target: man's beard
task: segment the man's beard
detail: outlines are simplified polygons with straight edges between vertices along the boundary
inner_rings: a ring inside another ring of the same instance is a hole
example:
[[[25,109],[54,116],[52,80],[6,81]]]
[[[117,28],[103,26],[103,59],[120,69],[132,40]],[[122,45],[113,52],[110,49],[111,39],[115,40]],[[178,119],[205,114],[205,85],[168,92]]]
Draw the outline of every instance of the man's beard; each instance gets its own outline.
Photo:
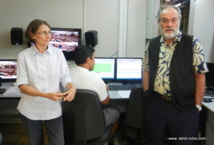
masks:
[[[176,29],[170,28],[164,29],[164,30],[160,28],[161,31],[164,38],[165,39],[167,40],[175,38],[178,33],[179,33],[179,29],[178,28]],[[166,31],[168,30],[172,30],[175,32],[171,33],[167,33]]]

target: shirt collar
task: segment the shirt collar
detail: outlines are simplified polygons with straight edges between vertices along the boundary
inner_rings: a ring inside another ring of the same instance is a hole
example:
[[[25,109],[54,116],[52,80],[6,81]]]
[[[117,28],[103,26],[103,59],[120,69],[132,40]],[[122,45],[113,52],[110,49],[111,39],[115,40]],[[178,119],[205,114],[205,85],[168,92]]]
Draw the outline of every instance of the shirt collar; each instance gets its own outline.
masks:
[[[87,68],[76,65],[76,67],[85,71],[89,72],[89,70]]]
[[[35,55],[39,53],[40,52],[36,49],[35,45],[32,45],[31,47],[32,51],[32,55]],[[51,45],[48,45],[48,49],[47,50],[44,54],[47,54],[45,53],[50,54],[52,55],[53,54],[53,50],[51,49],[53,49]]]
[[[173,42],[180,42],[181,40],[182,33],[180,31],[176,36]],[[161,36],[160,42],[163,43],[165,42],[163,38],[163,36]]]

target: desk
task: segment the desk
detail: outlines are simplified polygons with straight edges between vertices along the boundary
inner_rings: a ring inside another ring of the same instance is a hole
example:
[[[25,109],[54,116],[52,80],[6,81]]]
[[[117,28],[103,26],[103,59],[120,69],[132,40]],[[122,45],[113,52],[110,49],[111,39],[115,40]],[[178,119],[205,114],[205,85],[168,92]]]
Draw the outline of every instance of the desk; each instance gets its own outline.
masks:
[[[0,94],[0,119],[1,123],[3,122],[4,124],[4,122],[10,123],[10,121],[14,122],[13,118],[12,120],[11,118],[9,122],[8,122],[7,118],[9,117],[9,118],[13,117],[17,118],[17,117],[19,114],[17,108],[17,106],[21,96],[20,94],[16,95],[7,96],[3,96],[3,94]],[[3,82],[1,88],[5,88],[6,90],[10,88],[10,87],[14,85],[12,84],[15,82]],[[6,122],[5,120],[6,118]]]
[[[207,140],[206,141],[206,145],[213,145],[214,141],[214,99],[213,102],[210,102],[206,103],[208,102],[203,102],[203,105],[206,109],[207,107],[208,112],[207,110],[207,115],[206,130],[206,136]],[[206,96],[203,98],[210,98],[210,96]]]
[[[129,95],[130,97],[131,90],[109,90],[108,92],[110,97],[110,101],[109,106],[115,107],[119,109],[120,113],[122,113],[126,112],[126,108],[129,100]],[[108,85],[120,85],[123,83],[119,82],[109,82]],[[136,85],[136,87],[141,87],[138,85]]]
[[[128,99],[130,95],[131,91],[132,90],[110,90],[108,91],[111,99]]]
[[[125,113],[126,112],[126,108],[128,103],[128,99],[126,98],[116,98],[112,99],[111,97],[109,104],[108,105],[109,107],[113,107],[118,109],[120,113]]]
[[[3,96],[3,94],[0,94],[0,117],[3,116],[11,116],[18,115],[18,110],[16,109],[21,96],[21,94],[15,95]],[[123,91],[124,94],[124,92],[128,93],[124,97],[120,95],[122,94],[117,91],[109,91],[109,94],[111,99],[109,105],[110,106],[116,106],[119,110],[122,113],[126,111],[126,107],[128,102],[128,98],[131,91]],[[6,89],[6,90],[10,88],[13,84],[13,82],[3,82],[1,87]]]

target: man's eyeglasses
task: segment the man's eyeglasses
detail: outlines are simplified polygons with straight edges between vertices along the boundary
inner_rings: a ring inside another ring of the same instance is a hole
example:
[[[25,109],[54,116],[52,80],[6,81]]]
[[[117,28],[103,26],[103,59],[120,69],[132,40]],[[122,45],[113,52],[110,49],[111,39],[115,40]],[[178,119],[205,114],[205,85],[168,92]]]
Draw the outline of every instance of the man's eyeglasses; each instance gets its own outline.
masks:
[[[174,18],[170,20],[164,18],[159,20],[161,21],[159,22],[165,23],[163,24],[168,24],[169,22],[173,24],[177,23],[178,19],[179,18]]]
[[[44,36],[48,35],[52,35],[51,34],[50,30],[49,32],[44,32],[38,33],[36,34],[40,34]]]

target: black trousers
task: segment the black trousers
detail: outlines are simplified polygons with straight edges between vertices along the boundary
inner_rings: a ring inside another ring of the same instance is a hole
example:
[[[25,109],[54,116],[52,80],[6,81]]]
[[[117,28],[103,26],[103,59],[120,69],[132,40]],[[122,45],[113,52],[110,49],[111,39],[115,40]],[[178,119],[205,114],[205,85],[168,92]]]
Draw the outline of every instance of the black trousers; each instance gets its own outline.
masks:
[[[199,123],[199,112],[196,107],[188,110],[186,111],[182,111],[176,108],[173,102],[171,101],[162,100],[161,96],[153,91],[152,96],[152,97],[149,101],[145,103],[146,111],[146,120],[147,118],[149,137],[152,145],[197,145],[198,143],[198,138],[197,138]]]
[[[47,130],[48,138],[48,145],[64,145],[63,125],[63,121],[62,116],[59,117],[54,119],[48,120],[43,120],[45,121],[39,120],[31,120],[26,117],[20,113],[20,117],[25,128],[28,136],[29,144],[32,145],[44,145],[44,141],[43,124],[44,124]]]

